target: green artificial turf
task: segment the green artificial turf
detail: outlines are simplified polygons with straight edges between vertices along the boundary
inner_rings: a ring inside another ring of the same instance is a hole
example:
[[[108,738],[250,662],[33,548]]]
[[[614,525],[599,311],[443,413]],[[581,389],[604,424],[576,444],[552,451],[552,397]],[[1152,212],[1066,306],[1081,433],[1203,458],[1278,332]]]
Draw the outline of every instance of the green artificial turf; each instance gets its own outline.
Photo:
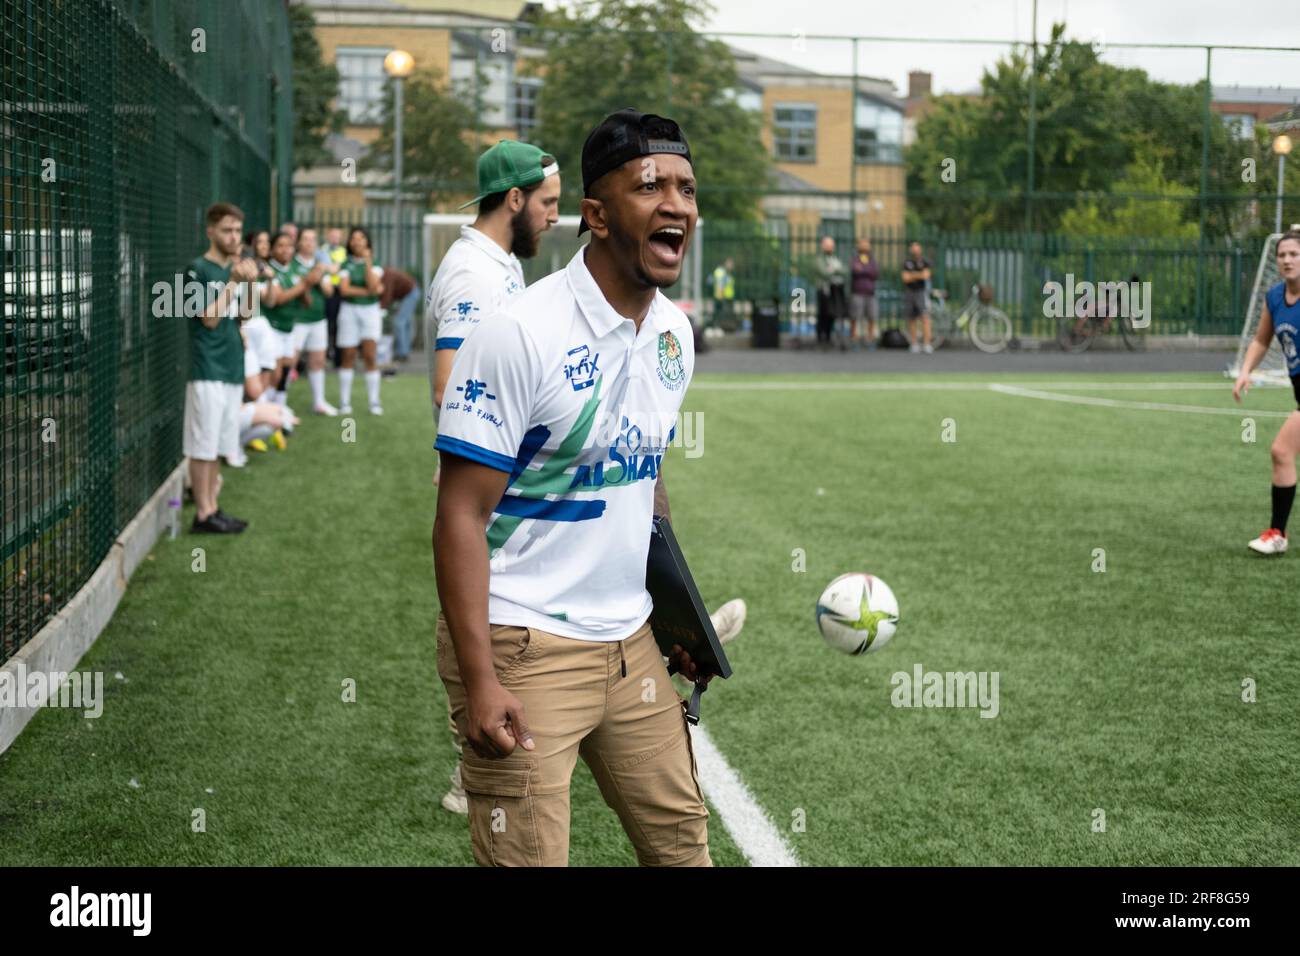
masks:
[[[1211,376],[699,376],[684,408],[703,417],[703,455],[673,449],[666,466],[675,527],[709,607],[739,594],[750,604],[745,634],[730,649],[736,674],[705,697],[705,727],[803,864],[1300,864],[1299,772],[1294,761],[1300,679],[1296,554],[1272,561],[1251,556],[1244,544],[1268,522],[1268,445],[1281,419],[1259,418],[1257,442],[1242,442],[1242,416],[1079,406],[996,393],[982,383],[1000,381],[1118,400],[1232,408],[1225,381]],[[437,806],[453,763],[431,644],[435,603],[429,538],[434,502],[426,383],[416,375],[385,381],[383,419],[357,414],[356,442],[344,443],[340,420],[306,418],[288,453],[257,456],[242,473],[228,469],[222,508],[253,522],[244,536],[163,539],[136,574],[111,624],[78,668],[107,674],[103,717],[47,708],[0,759],[0,864],[469,864],[466,825]],[[902,606],[898,636],[877,653],[851,659],[821,642],[812,611],[822,588],[838,573],[869,571],[891,584]],[[999,673],[999,712],[892,707],[891,674],[924,670]],[[572,864],[623,865],[635,862],[617,821],[580,762],[573,783]],[[1198,380],[1225,386],[1211,391],[1086,390],[1083,384]],[[709,831],[716,864],[743,864],[715,812]],[[1293,407],[1288,389],[1252,391],[1246,407],[1281,412]],[[731,391],[718,385],[787,382],[788,388]],[[206,572],[192,572],[192,547],[206,548]],[[972,387],[921,391],[914,384],[943,381]],[[344,679],[356,680],[357,703],[341,702]],[[893,381],[900,390],[826,387]],[[191,832],[194,809],[206,810],[206,833]],[[1243,679],[1256,682],[1257,703],[1242,702]],[[1106,572],[1093,572],[1096,548],[1105,549]],[[301,382],[291,398],[307,407]]]

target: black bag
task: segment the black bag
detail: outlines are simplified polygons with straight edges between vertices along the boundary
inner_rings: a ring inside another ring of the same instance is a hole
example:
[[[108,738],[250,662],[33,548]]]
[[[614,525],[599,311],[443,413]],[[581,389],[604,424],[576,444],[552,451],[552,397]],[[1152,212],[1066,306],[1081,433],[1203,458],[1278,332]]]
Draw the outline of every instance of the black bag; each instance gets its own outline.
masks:
[[[909,348],[910,344],[908,340],[901,330],[897,328],[889,328],[882,331],[880,342],[880,347],[885,348],[905,349]]]

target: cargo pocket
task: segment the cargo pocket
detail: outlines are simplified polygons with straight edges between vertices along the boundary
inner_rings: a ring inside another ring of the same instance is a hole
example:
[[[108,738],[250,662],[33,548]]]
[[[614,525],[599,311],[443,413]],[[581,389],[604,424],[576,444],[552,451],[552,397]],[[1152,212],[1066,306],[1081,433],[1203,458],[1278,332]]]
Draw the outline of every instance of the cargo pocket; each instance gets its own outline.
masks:
[[[510,764],[479,757],[467,751],[462,759],[462,782],[467,794],[472,845],[476,861],[482,866],[545,866],[540,849],[530,781],[536,769],[534,764]]]

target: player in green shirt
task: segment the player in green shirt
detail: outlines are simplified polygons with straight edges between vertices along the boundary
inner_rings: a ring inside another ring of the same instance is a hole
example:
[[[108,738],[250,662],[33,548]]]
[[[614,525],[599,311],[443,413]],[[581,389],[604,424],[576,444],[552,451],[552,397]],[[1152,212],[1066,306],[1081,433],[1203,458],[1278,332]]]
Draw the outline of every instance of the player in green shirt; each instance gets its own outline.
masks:
[[[312,396],[313,410],[316,414],[333,416],[338,414],[337,409],[327,403],[324,396],[325,370],[325,355],[328,344],[328,330],[325,315],[325,289],[321,286],[327,267],[317,262],[316,230],[304,228],[298,237],[293,267],[297,280],[305,283],[292,333],[292,367],[296,367],[301,351],[307,351],[308,377]]]
[[[240,459],[239,421],[244,379],[244,349],[238,322],[241,300],[251,294],[248,284],[257,280],[257,266],[253,260],[236,258],[240,250],[243,212],[231,203],[215,203],[205,213],[209,250],[190,264],[186,274],[186,304],[192,303],[190,287],[202,288],[202,305],[185,309],[190,333],[190,365],[184,410],[183,450],[188,459],[196,513],[191,531],[202,533],[240,533],[248,523],[219,511],[217,499],[220,476],[220,456],[230,461]]]
[[[382,269],[373,261],[373,251],[368,234],[363,228],[354,227],[349,234],[347,244],[349,255],[339,272],[338,293],[342,299],[339,311],[336,345],[339,349],[340,410],[344,415],[351,412],[350,398],[354,364],[359,346],[365,366],[365,376],[370,412],[375,415],[383,414],[380,398],[381,375],[376,362],[377,341],[382,331],[383,310],[379,303]]]

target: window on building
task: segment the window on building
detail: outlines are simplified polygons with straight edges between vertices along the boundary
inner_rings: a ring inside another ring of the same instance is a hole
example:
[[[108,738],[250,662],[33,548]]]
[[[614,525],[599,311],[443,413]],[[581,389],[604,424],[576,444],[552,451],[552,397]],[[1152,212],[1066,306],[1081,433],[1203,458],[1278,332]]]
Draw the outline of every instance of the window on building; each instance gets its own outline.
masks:
[[[762,91],[743,84],[735,88],[730,88],[723,91],[723,95],[728,99],[736,103],[747,112],[761,113],[763,108],[763,98]]]
[[[537,99],[542,83],[540,78],[518,77],[514,82],[512,99],[510,105],[511,124],[516,129],[518,139],[525,142],[531,142],[538,123]]]
[[[901,111],[882,103],[864,98],[858,98],[855,112],[855,158],[857,163],[898,163],[902,162],[903,116]]]
[[[812,163],[816,161],[816,106],[811,104],[777,104],[774,109],[774,153],[778,161]]]
[[[1238,138],[1248,139],[1253,137],[1255,118],[1252,114],[1223,114],[1223,121]]]
[[[451,69],[451,80],[454,87],[472,97],[470,105],[478,111],[480,125],[487,127],[503,127],[512,125],[511,101],[515,95],[513,37],[486,32],[458,31],[453,34]]]
[[[384,58],[392,49],[385,47],[366,48],[356,47],[341,47],[336,50],[335,65],[339,73],[339,93],[337,103],[338,108],[345,111],[350,122],[358,124],[378,124],[382,118],[384,86],[386,77],[383,65]]]

